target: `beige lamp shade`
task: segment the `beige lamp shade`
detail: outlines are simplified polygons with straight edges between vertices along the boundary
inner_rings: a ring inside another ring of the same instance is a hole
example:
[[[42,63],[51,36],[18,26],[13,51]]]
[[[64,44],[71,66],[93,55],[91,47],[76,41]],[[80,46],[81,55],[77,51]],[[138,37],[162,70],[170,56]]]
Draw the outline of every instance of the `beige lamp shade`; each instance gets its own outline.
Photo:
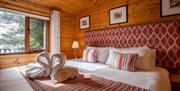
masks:
[[[73,41],[72,48],[79,48],[79,46],[78,41]]]

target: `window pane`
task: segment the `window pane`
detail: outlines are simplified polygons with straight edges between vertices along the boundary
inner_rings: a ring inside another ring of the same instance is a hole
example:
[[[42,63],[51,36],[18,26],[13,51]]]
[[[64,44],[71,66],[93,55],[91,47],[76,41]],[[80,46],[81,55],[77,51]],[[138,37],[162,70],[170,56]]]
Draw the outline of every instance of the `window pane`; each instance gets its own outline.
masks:
[[[46,39],[45,37],[46,33],[45,35],[46,31],[45,33],[46,26],[44,25],[46,25],[44,20],[34,19],[36,18],[30,18],[30,49],[32,50],[36,50],[45,49],[45,43],[46,45],[45,41]]]
[[[24,52],[24,39],[25,39],[24,37],[25,29],[24,25],[25,27],[25,16],[24,16],[20,14],[4,11],[0,10],[0,53],[11,53],[20,52]]]

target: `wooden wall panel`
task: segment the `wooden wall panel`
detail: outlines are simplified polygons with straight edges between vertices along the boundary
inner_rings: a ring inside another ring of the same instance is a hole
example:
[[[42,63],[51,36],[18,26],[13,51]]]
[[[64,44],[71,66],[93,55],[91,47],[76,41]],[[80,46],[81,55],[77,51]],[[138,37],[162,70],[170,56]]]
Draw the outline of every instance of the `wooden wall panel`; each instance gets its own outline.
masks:
[[[33,53],[35,54],[20,54],[6,55],[0,55],[0,69],[5,68],[19,66],[24,65],[35,62],[35,58],[37,54],[38,53]]]
[[[92,4],[91,7],[84,10],[76,13],[77,16],[72,15],[62,11],[67,11],[62,9],[61,14],[61,19],[60,40],[60,44],[61,52],[65,53],[66,54],[68,59],[73,58],[73,49],[71,48],[73,40],[78,40],[80,45],[80,48],[76,51],[78,51],[78,56],[81,57],[82,51],[84,47],[84,32],[87,30],[80,30],[79,27],[79,18],[83,16],[90,15],[91,21],[90,30],[108,27],[125,26],[129,25],[147,23],[163,21],[168,20],[176,19],[180,20],[180,16],[176,16],[166,17],[160,18],[160,0],[97,0],[93,0],[97,2],[88,2]],[[124,5],[128,3],[128,23],[112,25],[109,25],[109,9],[115,7]],[[15,4],[0,2],[0,6],[17,10],[36,14],[50,17],[50,13],[49,10],[51,9],[45,9],[49,12],[41,13],[44,12],[40,9],[35,9],[36,7],[28,7],[24,8],[13,5]],[[0,67],[5,67],[5,66],[6,62],[8,62],[8,66],[7,64],[6,67],[10,67],[15,65],[17,64],[10,64],[13,63],[15,59],[16,61],[17,56],[11,55],[6,55],[7,57],[3,56],[0,56]],[[39,4],[41,5],[37,6],[37,7],[41,7],[44,5],[40,3]],[[54,7],[49,6],[45,8],[56,8]],[[22,54],[28,56],[32,54]],[[9,60],[11,61],[5,61],[4,59]],[[32,56],[31,60],[35,58],[33,57]],[[78,6],[82,9],[83,7]],[[36,1],[38,0],[34,0],[32,1]],[[82,0],[80,1],[84,1],[86,0]],[[21,63],[23,63],[22,60]],[[11,57],[8,56],[13,56]]]
[[[66,53],[67,58],[70,59],[74,57],[73,54],[72,43],[74,40],[74,31],[75,29],[77,16],[74,16],[70,14],[63,12],[61,12],[61,19],[60,24],[61,22],[60,27],[61,25],[60,34],[60,45],[61,53],[62,51],[65,55]]]
[[[76,21],[77,25],[75,33],[75,39],[79,41],[80,43],[80,48],[78,51],[78,56],[80,57],[82,56],[82,52],[84,47],[84,32],[87,30],[92,30],[102,28],[112,27],[121,26],[125,26],[129,25],[140,24],[156,22],[169,20],[173,20],[175,19],[180,20],[180,15],[174,16],[164,17],[160,17],[160,0],[109,0],[101,1],[99,0],[96,5],[96,6],[93,7],[80,12],[78,18],[77,16],[78,21],[77,22]],[[128,4],[128,23],[112,25],[109,25],[109,9],[112,8],[124,5]],[[88,16],[86,15],[90,15],[90,29],[82,30],[79,29],[79,18],[83,16]]]
[[[6,8],[19,11],[29,13],[43,16],[50,17],[50,13],[51,13],[49,8],[43,7],[38,5],[34,5],[31,3],[26,2],[28,1],[18,0],[13,1],[15,0],[1,0],[0,3],[0,7]]]

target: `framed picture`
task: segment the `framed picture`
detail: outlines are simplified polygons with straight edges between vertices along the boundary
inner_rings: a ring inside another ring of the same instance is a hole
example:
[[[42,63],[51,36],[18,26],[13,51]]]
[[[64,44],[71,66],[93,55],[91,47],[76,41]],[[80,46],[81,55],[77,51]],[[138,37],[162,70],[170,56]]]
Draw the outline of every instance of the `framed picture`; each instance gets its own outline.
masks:
[[[115,24],[125,23],[128,22],[128,13],[127,15],[128,11],[128,8],[127,10],[128,6],[127,5],[123,5],[125,6],[122,6],[110,9],[109,12],[109,23],[110,25]]]
[[[80,29],[89,29],[90,27],[90,16],[84,16],[86,17],[81,17],[80,20]]]
[[[160,2],[160,6],[161,10],[160,8],[161,13],[161,17],[168,16],[176,15],[180,15],[180,0],[161,0]]]

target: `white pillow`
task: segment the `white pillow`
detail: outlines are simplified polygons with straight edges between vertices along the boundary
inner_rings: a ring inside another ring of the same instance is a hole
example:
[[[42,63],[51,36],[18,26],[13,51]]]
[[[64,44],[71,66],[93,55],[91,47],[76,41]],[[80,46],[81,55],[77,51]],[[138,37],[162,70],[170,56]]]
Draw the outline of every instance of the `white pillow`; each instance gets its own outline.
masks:
[[[109,65],[112,63],[110,62],[114,60],[114,51],[112,47],[109,52],[108,58],[107,59],[106,64]]]
[[[109,54],[110,48],[108,47],[88,47],[85,49],[97,49],[97,62],[105,64],[107,60]]]
[[[97,50],[95,49],[85,49],[83,52],[83,59],[82,57],[83,61],[87,62],[96,63],[97,61],[96,62]]]
[[[109,54],[106,64],[108,65],[114,60],[113,56],[114,58],[113,52],[116,51],[114,52],[125,53],[137,53],[138,55],[138,57],[135,64],[135,68],[145,70],[154,70],[155,66],[156,55],[156,51],[155,49],[151,49],[146,46],[142,46],[144,47],[139,47],[123,48],[111,48]]]

